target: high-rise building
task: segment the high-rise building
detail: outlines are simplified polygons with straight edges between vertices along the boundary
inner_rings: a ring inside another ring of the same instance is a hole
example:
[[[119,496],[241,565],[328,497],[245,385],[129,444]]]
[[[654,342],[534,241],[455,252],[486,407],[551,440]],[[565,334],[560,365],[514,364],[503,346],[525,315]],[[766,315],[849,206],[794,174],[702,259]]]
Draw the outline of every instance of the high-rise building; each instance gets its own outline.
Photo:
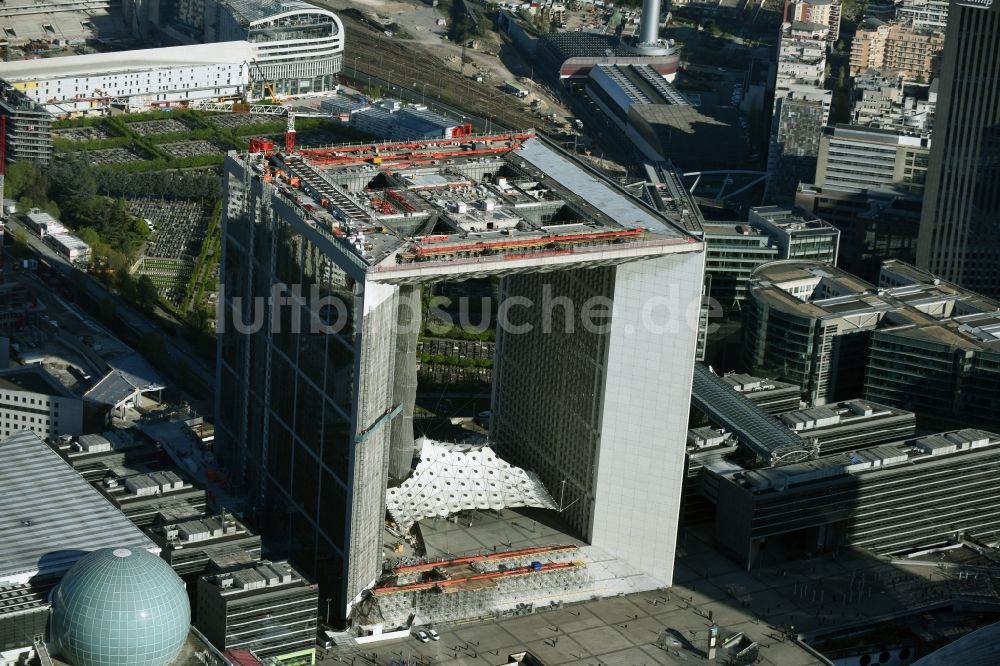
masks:
[[[46,164],[52,156],[52,148],[51,131],[52,119],[46,110],[22,91],[8,85],[4,82],[0,82],[0,116],[6,117],[4,156],[7,163],[18,161],[31,161]]]
[[[491,422],[492,447],[508,462],[535,473],[561,508],[558,518],[569,532],[659,587],[671,584],[691,385],[703,286],[704,245],[676,224],[530,131],[474,138],[301,151],[293,155],[252,153],[227,157],[218,373],[217,449],[252,502],[251,514],[276,555],[287,556],[333,600],[331,617],[344,619],[383,573],[383,554],[399,540],[385,532],[387,489],[409,477],[415,453],[412,416],[416,394],[416,343],[422,320],[421,284],[445,280],[500,279]],[[600,325],[578,321],[587,309]]]
[[[857,360],[864,357],[870,333],[895,304],[875,293],[872,286],[830,265],[804,261],[781,261],[762,266],[752,275],[745,313],[744,338],[744,365],[752,374],[774,377],[801,385],[803,399],[811,405],[823,405],[830,401],[860,395],[863,386],[864,368]]]
[[[845,125],[827,126],[821,135],[815,182],[816,186],[856,190],[878,189],[889,186],[916,193],[923,192],[931,141],[928,136],[906,136],[895,131]]]
[[[950,9],[939,92],[939,108],[935,122],[935,146],[931,153],[917,256],[918,265],[943,278],[990,297],[1000,297],[1000,45],[1000,2],[954,1]]]
[[[249,649],[262,659],[278,658],[279,663],[301,659],[303,663],[315,663],[316,640],[319,600],[317,588],[288,563],[264,561],[258,564],[232,571],[204,576],[198,579],[196,626],[218,650]]]
[[[928,81],[938,72],[938,58],[944,45],[944,35],[938,31],[920,31],[898,23],[885,23],[875,18],[867,18],[857,31],[853,40],[850,61],[851,75],[855,76],[872,68],[897,71],[905,77]]]
[[[767,167],[768,174],[767,189],[769,196],[776,201],[792,202],[799,183],[811,181],[815,174],[821,133],[829,115],[822,101],[792,97],[776,98],[772,120]]]
[[[915,260],[922,201],[921,195],[896,188],[858,190],[839,187],[822,187],[812,184],[800,183],[795,198],[795,205],[820,217],[838,228],[841,232],[839,267],[872,282],[877,281],[881,262],[891,259],[898,259],[913,264]]]
[[[949,2],[946,0],[903,0],[896,6],[896,18],[899,22],[907,25],[917,30],[937,30],[944,31],[947,24]]]

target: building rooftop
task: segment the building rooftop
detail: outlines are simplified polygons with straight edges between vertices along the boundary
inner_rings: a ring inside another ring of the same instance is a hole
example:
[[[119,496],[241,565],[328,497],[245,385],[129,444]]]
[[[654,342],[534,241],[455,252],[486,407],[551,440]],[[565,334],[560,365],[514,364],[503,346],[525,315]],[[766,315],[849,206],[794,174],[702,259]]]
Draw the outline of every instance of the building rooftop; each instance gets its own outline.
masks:
[[[850,314],[877,314],[881,316],[897,307],[893,302],[879,295],[874,286],[838,268],[825,264],[807,261],[787,260],[768,263],[756,269],[750,278],[750,291],[754,296],[763,300],[770,306],[787,313],[818,318],[829,317],[843,317]]]
[[[644,168],[647,177],[646,198],[657,210],[668,217],[676,224],[696,236],[707,230],[707,224],[694,198],[681,179],[681,172],[671,162],[645,163]]]
[[[203,579],[219,594],[225,597],[253,596],[273,591],[277,589],[309,585],[305,578],[286,561],[278,562],[263,562],[258,565],[228,572],[207,576]]]
[[[0,62],[0,78],[9,83],[27,82],[80,75],[95,76],[106,74],[137,72],[160,68],[173,69],[183,66],[194,66],[221,63],[240,63],[254,59],[253,47],[249,42],[236,41],[161,48],[130,50],[18,61]]]
[[[305,150],[289,155],[253,153],[235,157],[237,169],[246,164],[265,181],[274,183],[273,194],[294,207],[301,218],[372,279],[389,282],[417,282],[446,274],[504,272],[535,269],[539,265],[619,262],[675,252],[698,251],[703,247],[681,227],[557,147],[527,131],[510,134],[343,146]]]
[[[761,206],[750,209],[749,221],[768,225],[794,235],[808,235],[816,233],[836,233],[836,227],[816,216],[801,209],[794,209],[778,206]]]
[[[747,447],[759,457],[769,463],[791,456],[804,456],[809,454],[809,444],[739,392],[724,378],[717,375],[704,364],[696,363],[692,388],[692,404],[707,415],[711,421],[737,435],[741,444]]]
[[[41,365],[32,365],[23,367],[0,370],[0,389],[16,391],[23,391],[47,395],[72,398],[73,394],[69,391]]]
[[[81,44],[86,40],[100,39],[105,40],[126,36],[128,32],[120,13],[109,9],[111,3],[107,0],[69,0],[40,2],[36,0],[5,0],[0,9],[0,27],[3,31],[3,38],[12,44],[44,43]]]
[[[755,494],[786,491],[796,486],[801,486],[834,478],[880,472],[887,468],[907,464],[911,466],[939,460],[944,456],[972,453],[989,447],[994,450],[1000,443],[1000,435],[976,429],[965,429],[921,437],[894,444],[889,444],[782,466],[743,471],[732,474],[732,480],[744,488]]]
[[[768,378],[764,378],[742,373],[729,373],[722,377],[723,381],[728,384],[736,391],[742,393],[749,393],[761,391],[793,389],[797,391],[801,388],[794,384],[780,381]]]
[[[241,25],[248,28],[251,23],[262,20],[281,13],[298,10],[326,11],[312,4],[297,0],[220,0],[220,4],[230,9],[233,15]]]
[[[803,437],[820,434],[827,429],[836,429],[848,427],[863,427],[871,423],[901,416],[913,419],[914,413],[861,399],[852,399],[810,408],[792,411],[781,414],[779,418],[785,425]]]
[[[250,531],[232,514],[225,513],[198,519],[160,525],[150,529],[155,540],[163,546],[173,548],[183,548],[198,545],[213,545],[240,538],[250,535]]]
[[[31,431],[23,431],[0,442],[0,520],[0,582],[24,582],[36,575],[45,577],[58,575],[70,568],[80,557],[93,550],[112,547],[125,547],[159,552],[157,547],[53,450]]]

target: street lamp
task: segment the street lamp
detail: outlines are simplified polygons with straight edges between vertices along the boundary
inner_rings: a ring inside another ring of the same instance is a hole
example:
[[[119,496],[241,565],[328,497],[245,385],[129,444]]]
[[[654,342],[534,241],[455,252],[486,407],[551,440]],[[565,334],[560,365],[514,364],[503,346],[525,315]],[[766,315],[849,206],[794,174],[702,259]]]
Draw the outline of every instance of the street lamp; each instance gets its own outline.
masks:
[[[326,625],[329,626],[330,606],[332,599],[327,597],[326,602]]]
[[[360,56],[355,56],[354,59],[354,78],[357,79],[358,73],[357,66]]]

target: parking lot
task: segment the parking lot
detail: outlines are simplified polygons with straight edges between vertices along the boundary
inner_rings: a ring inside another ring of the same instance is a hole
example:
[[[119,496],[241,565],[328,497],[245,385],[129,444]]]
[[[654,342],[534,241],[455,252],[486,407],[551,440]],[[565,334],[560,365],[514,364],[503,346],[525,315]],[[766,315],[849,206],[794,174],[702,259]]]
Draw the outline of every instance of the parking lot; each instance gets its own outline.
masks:
[[[139,121],[128,123],[128,128],[137,135],[142,137],[190,131],[190,128],[184,123],[175,119],[169,119],[165,120]]]

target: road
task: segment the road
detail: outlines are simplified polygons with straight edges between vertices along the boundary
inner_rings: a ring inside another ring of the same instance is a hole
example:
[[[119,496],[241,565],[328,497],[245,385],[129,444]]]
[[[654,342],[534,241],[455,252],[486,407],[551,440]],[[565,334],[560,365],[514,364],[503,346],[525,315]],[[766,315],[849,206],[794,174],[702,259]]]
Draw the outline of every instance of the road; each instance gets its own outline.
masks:
[[[98,304],[109,297],[115,305],[115,313],[129,329],[139,338],[148,334],[155,334],[163,340],[166,359],[148,359],[153,365],[177,367],[182,361],[195,376],[209,387],[214,386],[214,368],[209,368],[183,339],[170,337],[152,317],[138,310],[135,306],[109,291],[90,275],[80,272],[64,258],[18,221],[11,219],[6,223],[12,234],[16,229],[22,229],[27,238],[28,244],[38,257],[59,274],[68,279],[76,272],[81,278],[78,282],[88,297]]]

